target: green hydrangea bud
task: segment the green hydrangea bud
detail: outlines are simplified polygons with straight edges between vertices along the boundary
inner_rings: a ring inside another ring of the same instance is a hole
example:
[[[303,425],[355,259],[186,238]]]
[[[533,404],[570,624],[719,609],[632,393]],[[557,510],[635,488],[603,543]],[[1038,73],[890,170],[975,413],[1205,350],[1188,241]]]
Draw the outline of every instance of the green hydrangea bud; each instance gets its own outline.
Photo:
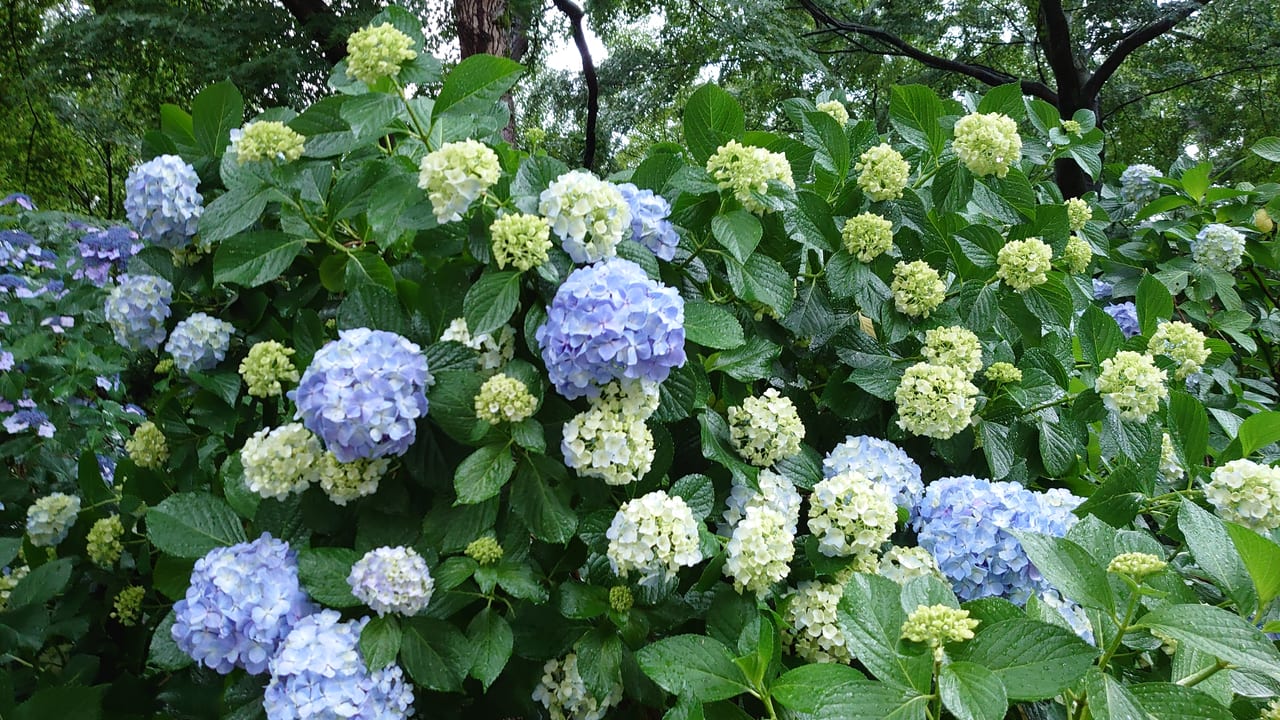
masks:
[[[484,382],[474,399],[474,406],[476,417],[491,424],[506,422],[517,423],[531,416],[536,409],[537,401],[523,382],[499,372]]]
[[[413,40],[389,23],[383,23],[377,26],[370,26],[353,33],[348,40],[347,75],[367,84],[371,84],[384,77],[397,75],[403,62],[413,59],[418,55],[413,49]]]
[[[522,136],[526,144],[531,150],[535,149],[544,143],[547,137],[547,132],[542,128],[534,126],[527,128],[522,131]]]
[[[546,261],[552,244],[549,238],[550,226],[544,217],[519,213],[514,213],[497,217],[490,227],[493,255],[499,268],[505,268],[509,263],[522,272],[539,266]]]
[[[1008,362],[995,362],[990,365],[985,372],[985,374],[988,380],[997,384],[1005,384],[1021,382],[1023,377],[1022,372],[1019,368]]]
[[[969,379],[969,375],[959,368],[922,362],[908,368],[894,394],[899,416],[898,426],[916,435],[941,439],[948,439],[969,426],[976,406],[977,389]]]
[[[1067,271],[1076,274],[1083,273],[1088,267],[1092,260],[1093,255],[1092,248],[1086,240],[1077,235],[1073,235],[1068,241],[1062,252],[1062,258]]]
[[[863,213],[846,219],[842,231],[842,238],[845,246],[849,253],[854,255],[863,263],[869,262],[892,248],[893,238],[892,222],[875,213]]]
[[[1160,324],[1149,340],[1147,351],[1150,355],[1165,355],[1179,364],[1174,376],[1178,380],[1183,380],[1189,375],[1200,371],[1211,354],[1206,345],[1206,336],[1191,324],[1179,321],[1171,321]]]
[[[5,609],[12,591],[29,573],[29,567],[25,565],[21,565],[12,568],[7,572],[0,571],[0,610]]]
[[[250,395],[263,398],[283,395],[283,382],[296,383],[299,379],[299,373],[290,358],[296,351],[276,341],[271,340],[257,343],[251,347],[247,355],[239,366],[239,372],[246,384]]]
[[[858,185],[862,192],[873,201],[882,201],[900,198],[907,184],[910,172],[910,165],[901,154],[885,142],[864,152],[855,166],[855,170],[859,172]]]
[[[125,448],[131,460],[140,467],[155,470],[161,469],[167,461],[170,454],[164,434],[153,422],[148,421],[141,424],[135,431],[131,439],[126,442]]]
[[[172,358],[166,357],[158,361],[154,368],[155,375],[168,375],[174,370],[174,362]]]
[[[249,123],[239,130],[232,132],[232,146],[239,164],[269,160],[279,160],[285,162],[293,162],[303,155],[305,137],[278,121],[258,121]]]
[[[1117,556],[1108,565],[1108,572],[1125,575],[1140,583],[1147,576],[1160,572],[1167,566],[1167,562],[1152,554],[1139,552],[1129,552]]]
[[[122,625],[128,627],[136,625],[141,617],[141,606],[145,593],[145,587],[131,585],[121,590],[114,599],[114,610],[110,615]]]
[[[929,329],[926,333],[925,343],[922,350],[924,356],[930,363],[955,367],[971,376],[982,368],[982,346],[976,334],[964,327],[953,326]]]
[[[631,592],[628,587],[619,585],[611,588],[609,595],[609,601],[611,609],[615,612],[620,613],[624,613],[630,610],[633,606],[633,597]]]
[[[845,126],[850,118],[846,108],[840,101],[834,100],[830,100],[816,104],[817,110],[827,114],[837,121],[840,126]]]
[[[935,660],[940,661],[944,655],[943,646],[948,643],[965,641],[974,638],[974,630],[979,624],[979,620],[970,618],[968,610],[938,604],[930,606],[921,605],[911,612],[902,627],[901,637],[911,641],[925,644],[932,648]]]
[[[718,149],[707,161],[706,170],[714,178],[721,189],[732,189],[735,197],[747,211],[757,214],[767,213],[770,209],[755,199],[755,194],[767,195],[770,180],[776,181],[791,188],[795,187],[790,164],[782,153],[771,152],[762,148],[742,145],[733,139]]]
[[[945,299],[946,287],[936,270],[923,260],[917,260],[909,263],[898,261],[893,270],[894,278],[891,284],[896,310],[909,316],[927,318]]]
[[[1078,121],[1068,119],[1059,121],[1064,133],[1072,135],[1080,135],[1082,131],[1082,126]]]
[[[483,566],[495,565],[503,558],[504,553],[503,549],[497,540],[490,536],[483,536],[469,543],[465,550],[465,555],[471,558]]]
[[[1090,219],[1092,219],[1093,212],[1091,206],[1084,200],[1077,198],[1069,198],[1065,204],[1067,212],[1069,229],[1072,231],[1077,231],[1082,230]]]
[[[1032,237],[1021,240],[1009,241],[1000,249],[997,255],[998,270],[996,275],[1017,292],[1022,292],[1047,281],[1047,271],[1051,268],[1052,248],[1037,237]]]
[[[89,557],[95,564],[105,569],[109,569],[120,557],[123,551],[121,540],[124,530],[120,517],[116,514],[109,517],[97,520],[91,528],[87,535],[86,551]]]
[[[993,175],[1003,178],[1014,163],[1018,162],[1021,156],[1021,142],[1016,123],[1012,118],[999,113],[975,113],[966,116],[957,121],[954,128],[953,151],[973,174],[979,177]]]
[[[1149,356],[1130,351],[1120,351],[1114,357],[1103,360],[1094,388],[1101,396],[1106,407],[1124,420],[1143,422],[1158,409],[1160,402],[1168,396],[1165,371],[1157,367]]]
[[[390,462],[388,458],[368,459],[358,459],[349,463],[343,463],[331,452],[326,451],[321,457],[318,470],[321,488],[335,505],[344,506],[351,501],[377,492],[381,477],[389,470]]]

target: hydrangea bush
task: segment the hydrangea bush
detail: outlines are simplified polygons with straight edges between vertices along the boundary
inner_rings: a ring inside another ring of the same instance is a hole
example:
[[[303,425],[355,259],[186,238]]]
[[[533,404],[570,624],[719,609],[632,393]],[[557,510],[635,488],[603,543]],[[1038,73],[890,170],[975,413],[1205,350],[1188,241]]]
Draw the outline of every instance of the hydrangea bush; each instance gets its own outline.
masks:
[[[1101,166],[1102,134],[1087,111],[1068,119],[1011,85],[946,101],[919,85],[894,89],[887,126],[852,116],[831,93],[781,103],[778,132],[753,131],[732,96],[713,85],[696,89],[683,112],[682,143],[657,144],[637,166],[605,178],[501,141],[518,64],[475,55],[443,78],[414,17],[393,7],[357,33],[317,104],[248,115],[230,84],[205,89],[188,117],[170,106],[129,183],[128,228],[46,214],[17,201],[0,206],[0,456],[0,665],[0,715],[204,718],[1028,718],[1254,718],[1280,693],[1275,529],[1280,526],[1276,349],[1280,318],[1268,281],[1279,269],[1272,245],[1279,186],[1214,187],[1209,164],[1130,169]],[[1077,162],[1100,182],[1097,193],[1066,200],[1048,179],[1056,161]]]

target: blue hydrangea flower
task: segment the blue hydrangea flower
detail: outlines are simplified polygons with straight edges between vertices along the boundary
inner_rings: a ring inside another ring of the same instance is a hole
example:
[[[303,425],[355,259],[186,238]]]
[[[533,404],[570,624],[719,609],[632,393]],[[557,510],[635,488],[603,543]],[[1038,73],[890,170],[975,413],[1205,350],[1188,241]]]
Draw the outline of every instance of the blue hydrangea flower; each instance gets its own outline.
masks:
[[[186,597],[175,604],[172,636],[180,649],[197,661],[222,674],[240,666],[251,674],[262,674],[291,629],[303,618],[317,611],[299,585],[296,554],[287,543],[264,534],[254,542],[216,548],[195,563]]]
[[[918,505],[924,489],[922,484],[920,468],[906,452],[889,441],[869,436],[850,436],[834,448],[823,461],[824,477],[828,479],[840,474],[851,471],[859,472],[874,482],[889,487],[897,506],[912,511]]]
[[[19,298],[27,298],[35,296],[30,291],[30,283],[27,277],[14,274],[0,274],[0,294],[12,294]]]
[[[40,256],[41,249],[34,238],[29,234],[20,230],[13,229],[0,231],[0,266],[15,270],[22,270],[30,258]]]
[[[55,434],[56,428],[50,421],[46,413],[33,408],[19,410],[4,420],[3,426],[9,434],[15,434],[27,431],[33,431],[40,437],[50,438]]]
[[[1112,296],[1114,287],[1113,284],[1098,278],[1092,278],[1093,296],[1095,300],[1099,300],[1108,299]]]
[[[223,360],[229,347],[234,328],[230,323],[214,318],[199,311],[182,321],[175,327],[164,349],[173,357],[174,367],[183,372],[210,370]]]
[[[942,478],[928,485],[915,515],[914,525],[919,544],[934,556],[942,572],[951,582],[958,597],[965,601],[988,596],[1001,596],[1024,605],[1030,595],[1050,589],[1010,530],[1023,530],[1062,537],[1077,520],[1071,511],[1084,500],[1060,489],[1038,494],[1012,482],[993,482],[968,476]]]
[[[36,208],[32,200],[28,195],[21,193],[13,193],[0,200],[0,206],[11,204],[16,204],[20,207],[28,211],[34,211]]]
[[[1130,338],[1140,333],[1140,328],[1135,303],[1130,301],[1119,303],[1112,303],[1103,308],[1105,312],[1115,319],[1125,337]]]
[[[157,349],[166,337],[164,322],[171,315],[170,305],[173,289],[171,283],[160,277],[148,275],[122,275],[109,293],[105,305],[105,315],[118,343],[128,349]]]
[[[145,240],[156,246],[174,249],[184,248],[196,233],[199,219],[203,211],[203,198],[197,190],[199,179],[193,167],[175,155],[161,155],[132,169],[126,180],[126,197],[124,205],[127,218]]]
[[[325,610],[301,620],[292,630],[270,664],[271,679],[265,691],[264,706],[268,720],[397,720],[414,715],[412,686],[404,679],[402,669],[396,664],[371,672],[364,663],[358,647],[359,637],[369,618],[342,622],[338,611]]]
[[[117,462],[115,458],[102,454],[97,454],[96,458],[101,476],[105,484],[109,487],[114,486],[114,481]]]
[[[403,455],[415,439],[417,420],[427,414],[428,404],[424,389],[433,382],[427,362],[418,345],[395,333],[359,328],[342,331],[338,340],[329,342],[317,352],[296,389],[288,393],[297,405],[296,418],[323,440],[326,446],[341,462]]]
[[[635,184],[625,183],[616,186],[631,209],[631,238],[651,251],[656,257],[668,261],[673,259],[679,238],[672,223],[667,219],[671,211],[671,206],[666,199],[647,189],[639,189]]]
[[[613,380],[646,380],[659,383],[666,379],[672,369],[685,363],[684,303],[678,292],[648,278],[641,267],[627,260],[613,259],[575,270],[558,290],[548,310],[548,319],[535,333],[551,381],[561,395],[569,399],[598,396],[602,387]]]
[[[116,227],[105,230],[94,230],[83,236],[77,245],[82,264],[75,270],[74,279],[86,278],[100,288],[106,285],[112,270],[123,270],[129,259],[144,247],[138,240],[138,235],[127,228]]]

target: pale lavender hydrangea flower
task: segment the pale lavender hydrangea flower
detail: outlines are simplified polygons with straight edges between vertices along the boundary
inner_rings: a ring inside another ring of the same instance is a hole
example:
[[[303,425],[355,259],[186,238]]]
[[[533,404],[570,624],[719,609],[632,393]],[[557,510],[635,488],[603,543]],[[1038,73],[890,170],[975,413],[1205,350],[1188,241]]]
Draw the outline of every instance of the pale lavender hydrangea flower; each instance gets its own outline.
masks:
[[[679,238],[672,223],[667,219],[671,211],[670,203],[664,198],[648,189],[641,189],[630,183],[616,185],[631,209],[631,238],[651,251],[658,258],[668,261],[673,259]]]
[[[161,155],[132,169],[126,180],[126,197],[124,205],[127,218],[145,240],[156,246],[173,249],[180,249],[186,246],[197,232],[199,219],[203,211],[203,198],[197,190],[199,179],[193,167],[175,155]]]
[[[1141,332],[1135,304],[1131,301],[1108,304],[1103,308],[1106,313],[1115,319],[1125,337],[1130,339]]]
[[[149,275],[123,275],[118,278],[117,283],[109,292],[105,305],[105,315],[118,343],[128,349],[157,349],[166,337],[164,322],[171,315],[170,305],[174,288],[166,279]]]
[[[832,450],[823,461],[824,478],[829,478],[851,471],[861,473],[876,484],[886,486],[892,494],[895,505],[911,511],[917,506],[923,493],[920,467],[904,450],[889,441],[869,436],[850,436]]]
[[[136,233],[124,227],[115,227],[104,230],[92,230],[81,238],[78,244],[80,266],[75,270],[74,279],[87,279],[98,287],[103,287],[109,282],[111,272],[123,270],[129,260],[143,248]]]
[[[201,312],[193,314],[175,327],[164,349],[173,357],[174,367],[183,372],[210,370],[225,358],[235,328],[230,324]]]
[[[412,547],[381,547],[368,552],[353,565],[347,579],[354,595],[381,616],[391,613],[414,616],[427,607],[433,594],[434,584],[426,560]]]

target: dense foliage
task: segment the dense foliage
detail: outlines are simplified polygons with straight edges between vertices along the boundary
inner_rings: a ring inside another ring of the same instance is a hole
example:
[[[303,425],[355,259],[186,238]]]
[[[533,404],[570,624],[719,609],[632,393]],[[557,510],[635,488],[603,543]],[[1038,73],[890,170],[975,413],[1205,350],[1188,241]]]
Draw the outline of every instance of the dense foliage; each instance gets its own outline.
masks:
[[[125,227],[38,210],[26,195],[6,198],[0,233],[1,502],[0,717],[462,717],[592,718],[1248,718],[1280,715],[1280,653],[1265,633],[1280,631],[1280,514],[1276,348],[1280,314],[1272,289],[1280,185],[1215,186],[1212,164],[1103,168],[1101,131],[1088,111],[1068,119],[1011,85],[949,100],[918,84],[893,88],[887,134],[828,94],[780,103],[779,132],[751,130],[735,98],[712,84],[693,90],[681,112],[682,143],[655,143],[635,166],[605,179],[501,142],[519,64],[476,54],[443,77],[412,14],[392,7],[356,34],[324,97],[299,113],[278,107],[246,118],[242,95],[228,82],[200,91],[188,112],[169,104],[126,183]],[[1049,177],[1061,158],[1110,183],[1086,199],[1064,201]],[[1254,146],[1260,160],[1280,161],[1280,139]]]

